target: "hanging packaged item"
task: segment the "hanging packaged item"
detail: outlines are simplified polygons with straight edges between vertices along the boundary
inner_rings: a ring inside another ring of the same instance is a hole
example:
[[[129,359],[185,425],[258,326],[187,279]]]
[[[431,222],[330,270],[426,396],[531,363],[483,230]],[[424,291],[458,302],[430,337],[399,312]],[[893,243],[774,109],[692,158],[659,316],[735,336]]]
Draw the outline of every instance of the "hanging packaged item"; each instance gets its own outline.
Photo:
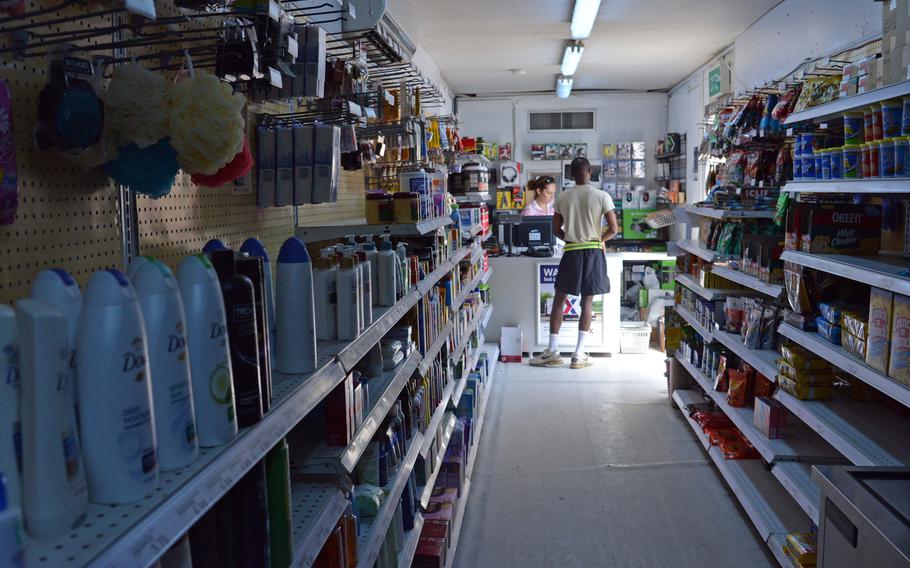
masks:
[[[0,171],[2,175],[0,179],[0,226],[14,223],[18,206],[18,180],[16,154],[15,134],[12,121],[11,95],[8,85],[5,80],[0,80]]]

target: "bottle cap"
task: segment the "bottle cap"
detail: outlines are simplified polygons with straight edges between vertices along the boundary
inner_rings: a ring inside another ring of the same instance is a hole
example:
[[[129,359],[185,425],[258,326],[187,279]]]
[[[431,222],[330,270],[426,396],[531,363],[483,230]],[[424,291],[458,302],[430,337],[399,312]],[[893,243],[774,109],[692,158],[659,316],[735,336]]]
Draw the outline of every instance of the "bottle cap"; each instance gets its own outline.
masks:
[[[343,257],[340,264],[342,269],[351,269],[355,267],[355,262],[353,258],[349,257]]]
[[[241,252],[247,253],[251,256],[254,256],[262,258],[267,262],[269,261],[269,255],[263,243],[258,238],[252,237],[244,241],[240,248]]]
[[[210,254],[211,261],[220,279],[222,279],[236,274],[235,255],[234,251],[229,249],[215,249]]]
[[[86,287],[84,306],[106,306],[121,305],[135,302],[136,298],[134,290],[126,276],[121,272],[115,269],[108,269],[95,272],[90,279]]]
[[[295,236],[290,238],[285,241],[280,250],[277,262],[282,263],[307,263],[312,262],[305,244],[302,240]]]
[[[211,239],[203,246],[202,252],[208,254],[216,250],[224,250],[228,249],[224,242],[219,239]]]

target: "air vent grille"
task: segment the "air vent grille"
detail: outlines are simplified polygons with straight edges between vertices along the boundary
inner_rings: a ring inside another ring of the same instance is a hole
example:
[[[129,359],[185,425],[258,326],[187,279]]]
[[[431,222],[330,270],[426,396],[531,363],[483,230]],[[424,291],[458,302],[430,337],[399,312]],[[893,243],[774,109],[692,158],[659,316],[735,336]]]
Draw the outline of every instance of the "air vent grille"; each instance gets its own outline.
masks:
[[[594,111],[573,111],[569,112],[529,112],[529,131],[554,130],[593,130],[595,126],[595,122]]]

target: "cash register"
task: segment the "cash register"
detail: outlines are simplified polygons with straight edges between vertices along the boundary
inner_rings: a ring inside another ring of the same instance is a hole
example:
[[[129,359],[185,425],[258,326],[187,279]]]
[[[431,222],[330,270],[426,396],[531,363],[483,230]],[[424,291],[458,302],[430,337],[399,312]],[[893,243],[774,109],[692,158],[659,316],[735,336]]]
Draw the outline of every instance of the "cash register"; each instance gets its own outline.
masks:
[[[554,256],[554,247],[556,243],[553,232],[553,216],[524,216],[519,223],[511,226],[512,234],[512,246],[525,247],[527,256],[545,258]]]

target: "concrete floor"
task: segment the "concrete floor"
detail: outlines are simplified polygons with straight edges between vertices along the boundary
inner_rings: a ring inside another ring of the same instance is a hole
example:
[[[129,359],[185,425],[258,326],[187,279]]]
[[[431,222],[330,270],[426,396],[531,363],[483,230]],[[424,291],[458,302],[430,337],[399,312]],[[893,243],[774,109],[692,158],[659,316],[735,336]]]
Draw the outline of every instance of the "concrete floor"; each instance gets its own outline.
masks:
[[[772,566],[767,550],[679,413],[668,401],[662,354],[653,351],[647,355],[624,355],[595,359],[595,365],[585,370],[532,368],[526,363],[505,364],[493,387],[455,562],[455,568],[690,567],[718,566],[757,567]]]

